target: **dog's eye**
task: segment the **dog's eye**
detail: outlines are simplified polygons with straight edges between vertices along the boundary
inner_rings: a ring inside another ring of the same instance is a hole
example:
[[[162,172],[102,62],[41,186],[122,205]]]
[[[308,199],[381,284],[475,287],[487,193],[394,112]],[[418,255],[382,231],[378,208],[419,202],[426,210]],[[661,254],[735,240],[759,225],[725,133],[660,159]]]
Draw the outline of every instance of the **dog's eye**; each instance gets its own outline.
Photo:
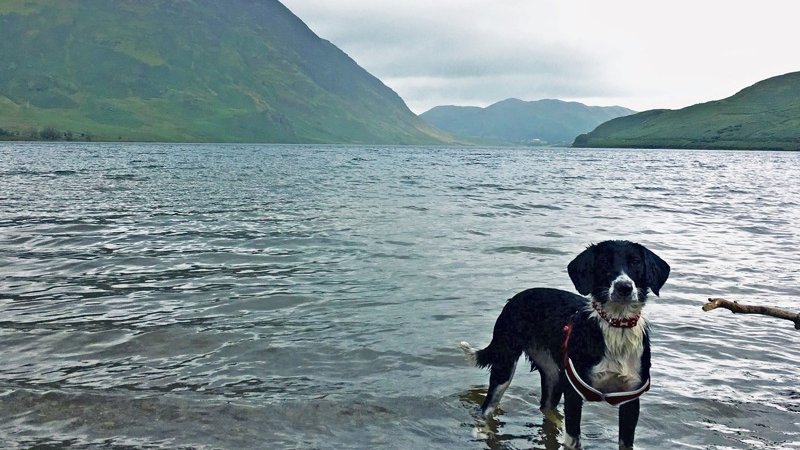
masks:
[[[631,256],[629,259],[629,263],[637,265],[641,263],[642,261],[642,259],[640,257],[636,256]]]

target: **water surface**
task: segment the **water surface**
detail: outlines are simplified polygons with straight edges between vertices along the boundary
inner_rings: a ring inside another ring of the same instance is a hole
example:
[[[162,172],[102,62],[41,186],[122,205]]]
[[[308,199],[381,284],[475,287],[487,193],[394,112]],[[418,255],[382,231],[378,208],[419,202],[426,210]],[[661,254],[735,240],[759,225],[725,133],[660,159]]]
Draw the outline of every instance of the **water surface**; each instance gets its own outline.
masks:
[[[546,286],[573,290],[564,268],[587,244],[610,238],[641,241],[672,265],[670,280],[647,308],[653,331],[653,388],[643,399],[637,442],[639,448],[800,448],[800,335],[788,321],[699,310],[706,297],[717,296],[799,310],[800,286],[800,154],[767,152],[234,145],[50,144],[0,143],[0,440],[6,449],[48,445],[58,448],[556,448],[562,437],[538,412],[538,376],[520,371],[505,397],[499,418],[482,425],[471,416],[485,393],[486,372],[466,366],[455,344],[462,339],[484,346],[505,300],[523,288]],[[591,448],[616,448],[616,409],[591,404],[584,409],[585,444]]]

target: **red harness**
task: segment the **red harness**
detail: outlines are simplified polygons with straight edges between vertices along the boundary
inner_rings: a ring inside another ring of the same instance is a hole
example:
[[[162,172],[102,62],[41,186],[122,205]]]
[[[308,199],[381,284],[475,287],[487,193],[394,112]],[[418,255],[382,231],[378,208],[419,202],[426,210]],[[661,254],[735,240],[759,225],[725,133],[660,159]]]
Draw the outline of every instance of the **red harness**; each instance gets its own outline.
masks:
[[[640,388],[634,391],[607,393],[603,393],[596,389],[579,377],[568,354],[568,345],[573,326],[571,319],[564,328],[564,339],[562,349],[564,356],[564,366],[565,372],[570,383],[583,399],[590,402],[599,401],[604,401],[615,406],[623,404],[637,399],[650,389],[650,379],[648,378]]]

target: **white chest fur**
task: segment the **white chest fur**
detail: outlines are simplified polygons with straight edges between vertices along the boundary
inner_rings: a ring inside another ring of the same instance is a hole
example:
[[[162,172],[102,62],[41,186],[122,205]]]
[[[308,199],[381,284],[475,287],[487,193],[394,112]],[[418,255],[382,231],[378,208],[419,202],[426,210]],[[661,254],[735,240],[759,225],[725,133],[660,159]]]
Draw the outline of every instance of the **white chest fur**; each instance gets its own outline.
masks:
[[[591,383],[593,387],[605,393],[635,390],[640,387],[642,381],[640,376],[641,360],[644,347],[645,319],[641,318],[633,328],[619,328],[611,326],[595,312],[600,327],[604,338],[606,350],[602,360],[591,370]]]

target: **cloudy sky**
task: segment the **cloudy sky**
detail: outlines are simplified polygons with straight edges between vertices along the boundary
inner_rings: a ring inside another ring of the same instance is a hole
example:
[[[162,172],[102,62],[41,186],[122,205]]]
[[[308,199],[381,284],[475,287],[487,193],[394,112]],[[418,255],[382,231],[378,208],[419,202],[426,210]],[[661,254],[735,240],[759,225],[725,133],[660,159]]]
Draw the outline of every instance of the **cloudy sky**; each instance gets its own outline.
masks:
[[[442,104],[485,106],[510,97],[531,100],[550,98],[579,101],[593,105],[619,105],[638,110],[658,108],[679,108],[700,102],[724,98],[764,78],[800,70],[800,0],[362,0],[281,0],[321,37],[335,44],[399,94],[416,114]]]

